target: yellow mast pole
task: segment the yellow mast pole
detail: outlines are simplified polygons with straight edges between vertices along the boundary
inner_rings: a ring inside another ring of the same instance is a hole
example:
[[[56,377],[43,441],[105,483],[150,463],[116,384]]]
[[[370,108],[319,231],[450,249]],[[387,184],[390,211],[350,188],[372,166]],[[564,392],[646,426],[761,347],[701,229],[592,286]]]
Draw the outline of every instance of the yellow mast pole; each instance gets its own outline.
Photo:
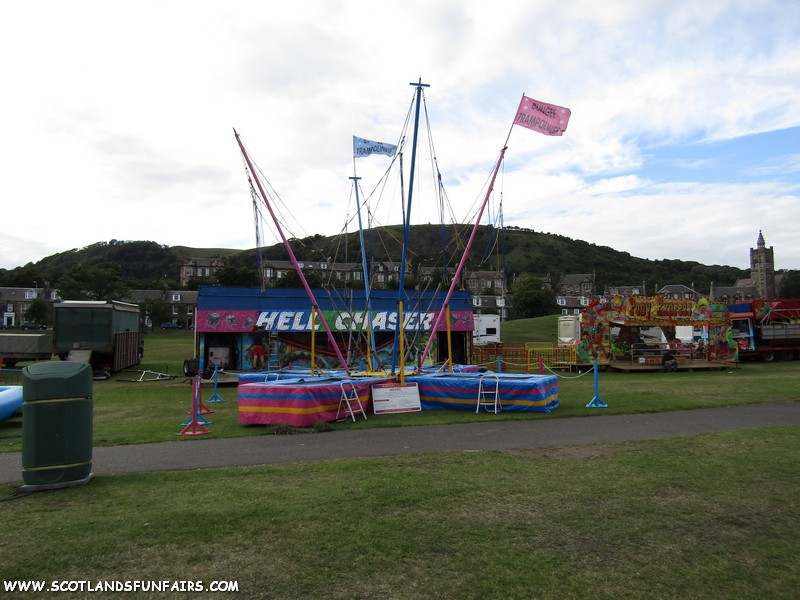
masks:
[[[311,324],[311,377],[314,378],[315,368],[315,332],[316,310],[316,306],[312,305]]]
[[[453,367],[452,348],[451,329],[450,310],[450,306],[448,303],[446,306],[446,319],[447,321],[446,326],[447,336],[448,356],[448,360],[450,367],[450,372],[453,373],[454,371]]]
[[[398,322],[397,326],[399,329],[399,342],[400,376],[400,383],[402,387],[405,382],[405,369],[404,336],[403,300],[398,302]]]

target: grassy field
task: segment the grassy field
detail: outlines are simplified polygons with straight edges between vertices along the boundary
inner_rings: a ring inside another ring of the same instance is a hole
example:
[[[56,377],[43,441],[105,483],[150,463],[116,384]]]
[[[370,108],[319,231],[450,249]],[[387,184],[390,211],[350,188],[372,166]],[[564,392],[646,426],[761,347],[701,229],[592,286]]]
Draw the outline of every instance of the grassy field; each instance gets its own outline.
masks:
[[[290,465],[96,477],[88,486],[17,496],[12,485],[0,485],[0,572],[1,586],[17,580],[147,581],[236,581],[238,598],[686,598],[796,598],[800,583],[797,540],[800,536],[800,427],[780,427],[665,440],[504,452],[461,452]],[[737,370],[673,374],[600,373],[600,391],[608,409],[585,409],[594,394],[593,377],[569,374],[559,380],[560,407],[551,414],[500,414],[489,419],[541,419],[672,410],[800,398],[800,363],[747,363]],[[190,405],[190,386],[179,377],[171,381],[132,384],[129,372],[94,384],[95,445],[172,440],[195,444],[202,440],[175,437]],[[148,337],[143,368],[177,373],[192,350],[187,332],[157,332]],[[344,428],[424,425],[476,419],[472,412],[428,411],[332,425],[329,436]],[[265,435],[271,428],[238,426],[234,388],[220,389],[227,402],[214,405],[212,436]],[[19,427],[1,427],[0,446],[5,450],[19,450]],[[168,594],[125,594],[131,597],[172,597]],[[91,593],[97,599],[120,595]]]
[[[559,314],[542,317],[527,319],[522,319],[502,322],[501,327],[501,339],[506,344],[523,344],[526,342],[536,342],[557,343],[557,326]]]
[[[142,369],[181,375],[171,380],[151,382],[131,382],[140,376],[138,372],[121,372],[107,380],[93,382],[93,445],[98,446],[180,440],[191,443],[190,438],[176,438],[191,406],[191,384],[182,374],[183,360],[192,354],[192,332],[159,331],[148,335]],[[633,373],[601,372],[599,379],[600,396],[609,405],[603,414],[618,414],[699,408],[757,402],[800,399],[800,369],[797,362],[759,363],[753,362],[729,371],[681,373],[670,376],[660,373]],[[559,381],[559,408],[552,413],[505,413],[492,417],[496,419],[545,419],[596,415],[598,410],[585,407],[595,394],[593,376],[589,374],[563,373]],[[333,424],[326,428],[331,430],[455,423],[479,420],[485,417],[469,411],[424,411],[420,413],[372,416],[369,420]],[[218,388],[225,402],[213,404],[213,435],[217,437],[236,437],[284,432],[286,427],[241,426],[238,422],[235,386]],[[20,426],[0,425],[0,452],[20,451],[22,438]],[[203,398],[208,398],[212,390],[204,390]]]

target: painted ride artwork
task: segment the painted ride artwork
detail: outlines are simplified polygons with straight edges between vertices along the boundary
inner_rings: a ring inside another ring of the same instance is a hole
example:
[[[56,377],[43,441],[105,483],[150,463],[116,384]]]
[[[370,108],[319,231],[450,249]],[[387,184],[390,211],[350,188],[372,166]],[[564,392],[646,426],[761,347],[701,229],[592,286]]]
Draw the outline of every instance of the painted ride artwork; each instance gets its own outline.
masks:
[[[616,296],[605,302],[594,301],[579,315],[580,337],[570,342],[574,349],[577,365],[589,365],[596,359],[605,366],[623,371],[662,369],[662,357],[668,352],[676,356],[681,369],[721,368],[737,359],[736,346],[731,337],[730,325],[726,315],[725,304],[710,303],[705,297],[696,301],[684,298]],[[688,329],[690,338],[681,338],[677,333]]]

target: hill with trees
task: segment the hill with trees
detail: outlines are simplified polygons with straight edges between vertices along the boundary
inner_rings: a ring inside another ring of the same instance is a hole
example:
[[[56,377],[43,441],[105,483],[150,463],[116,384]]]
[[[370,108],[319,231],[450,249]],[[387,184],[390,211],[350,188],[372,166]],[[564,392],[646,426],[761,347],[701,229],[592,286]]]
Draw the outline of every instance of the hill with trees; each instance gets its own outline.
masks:
[[[192,281],[188,287],[195,287],[200,283],[218,283],[226,285],[257,285],[259,257],[263,260],[289,260],[281,243],[262,249],[239,250],[169,246],[150,241],[127,241],[111,240],[49,256],[37,262],[11,269],[0,269],[0,286],[42,286],[46,280],[52,288],[58,288],[64,297],[72,297],[80,290],[91,291],[90,297],[107,298],[119,297],[126,289],[159,289],[166,285],[172,289],[178,288],[180,268],[184,258],[222,258],[226,265],[218,275],[218,281]],[[488,226],[481,226],[466,265],[469,270],[506,270],[510,284],[517,275],[526,274],[548,279],[553,285],[565,273],[595,273],[597,290],[602,291],[605,286],[644,285],[648,293],[665,284],[683,284],[706,294],[712,281],[719,286],[734,285],[735,281],[748,276],[749,271],[722,265],[707,266],[695,261],[641,259],[609,247],[521,228],[510,227],[501,231]],[[417,225],[410,228],[409,262],[413,272],[418,266],[446,268],[452,273],[461,257],[472,226]],[[336,236],[315,235],[289,241],[299,261],[361,262],[359,233],[353,232]],[[400,262],[402,246],[402,225],[371,229],[364,234],[367,253],[372,260]]]

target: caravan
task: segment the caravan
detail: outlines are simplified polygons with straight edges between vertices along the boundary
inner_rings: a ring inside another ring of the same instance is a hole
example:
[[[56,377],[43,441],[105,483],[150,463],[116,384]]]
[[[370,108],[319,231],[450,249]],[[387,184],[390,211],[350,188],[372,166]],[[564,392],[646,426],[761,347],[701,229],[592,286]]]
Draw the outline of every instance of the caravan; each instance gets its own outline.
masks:
[[[500,316],[488,314],[476,314],[474,316],[473,345],[482,345],[501,342],[500,331]]]

